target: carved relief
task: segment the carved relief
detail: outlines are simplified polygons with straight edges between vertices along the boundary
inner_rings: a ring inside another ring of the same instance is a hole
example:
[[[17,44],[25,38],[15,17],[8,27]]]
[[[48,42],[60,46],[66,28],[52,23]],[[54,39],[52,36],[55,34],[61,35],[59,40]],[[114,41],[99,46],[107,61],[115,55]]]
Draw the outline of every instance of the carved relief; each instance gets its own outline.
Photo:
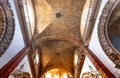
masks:
[[[100,78],[100,75],[96,73],[90,72],[85,72],[84,74],[83,72],[82,78]]]
[[[102,47],[102,48],[110,59],[115,63],[117,68],[120,68],[120,59],[119,55],[120,55],[110,44],[110,43],[107,38],[106,30],[107,20],[109,17],[108,17],[114,5],[116,4],[117,0],[109,0],[106,4],[104,10],[103,8],[103,12],[100,18],[100,20],[98,28],[98,35],[100,43]]]
[[[12,74],[10,75],[13,76],[15,78],[31,78],[29,73],[28,72],[24,72],[19,70],[17,70]]]
[[[2,56],[2,55],[9,46],[13,38],[15,27],[14,29],[15,23],[14,22],[13,13],[11,9],[10,10],[11,7],[8,1],[9,0],[0,0],[0,56]]]

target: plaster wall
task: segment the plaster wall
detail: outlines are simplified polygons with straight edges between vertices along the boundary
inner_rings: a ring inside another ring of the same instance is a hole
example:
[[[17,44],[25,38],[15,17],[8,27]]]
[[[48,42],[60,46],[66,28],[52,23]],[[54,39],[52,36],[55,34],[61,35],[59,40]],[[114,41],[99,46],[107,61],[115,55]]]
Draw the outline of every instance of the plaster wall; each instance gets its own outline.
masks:
[[[12,74],[17,70],[21,70],[23,72],[28,72],[30,74],[31,78],[32,78],[31,70],[30,69],[30,65],[28,60],[28,56],[26,55],[22,61],[20,63],[11,74],[8,78],[15,78]],[[20,69],[21,65],[23,65],[23,69]]]
[[[14,0],[9,0],[9,2],[11,6],[12,11],[14,12],[15,26],[15,30],[13,39],[10,45],[6,51],[0,58],[0,69],[12,59],[17,53],[25,47],[25,45],[22,34],[19,22],[16,10],[14,2]]]
[[[92,35],[89,47],[90,49],[99,59],[109,70],[116,78],[120,78],[120,70],[116,68],[115,69],[115,64],[110,60],[102,49],[100,45],[97,32],[98,32],[98,28],[97,30],[98,26],[99,20],[102,13],[103,8],[104,8],[107,1],[108,0],[102,0],[100,8],[98,14],[95,25]]]

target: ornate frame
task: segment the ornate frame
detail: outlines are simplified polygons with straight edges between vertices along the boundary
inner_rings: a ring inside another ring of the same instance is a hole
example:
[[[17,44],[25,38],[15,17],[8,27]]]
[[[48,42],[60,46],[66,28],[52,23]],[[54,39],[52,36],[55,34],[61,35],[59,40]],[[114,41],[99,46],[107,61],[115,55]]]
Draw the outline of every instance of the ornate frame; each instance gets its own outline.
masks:
[[[14,23],[13,13],[11,9],[10,10],[11,7],[8,1],[9,0],[0,0],[0,5],[2,12],[2,16],[3,14],[4,20],[3,18],[1,22],[5,23],[3,24],[4,26],[3,25],[4,30],[4,34],[2,34],[0,42],[0,58],[2,55],[6,50],[9,46],[13,38],[14,33],[15,29],[14,26],[15,28],[15,21]]]
[[[112,61],[116,66],[116,68],[120,68],[120,55],[114,48],[109,41],[107,37],[108,37],[106,33],[107,33],[106,30],[107,32],[106,28],[108,19],[109,19],[109,15],[110,15],[114,7],[115,4],[116,6],[116,3],[120,1],[117,0],[109,0],[106,4],[104,9],[103,10],[102,14],[100,18],[100,21],[98,27],[98,35],[101,46],[103,50],[104,50],[106,54]]]

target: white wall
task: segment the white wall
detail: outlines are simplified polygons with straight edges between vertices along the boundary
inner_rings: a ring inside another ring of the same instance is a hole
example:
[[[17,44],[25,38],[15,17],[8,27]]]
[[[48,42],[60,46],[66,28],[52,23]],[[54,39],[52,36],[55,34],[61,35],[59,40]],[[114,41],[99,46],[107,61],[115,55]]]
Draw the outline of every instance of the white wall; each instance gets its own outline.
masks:
[[[94,28],[90,43],[89,47],[90,49],[101,61],[112,73],[114,75],[115,75],[116,78],[120,78],[120,70],[117,70],[115,67],[114,63],[107,57],[105,53],[102,49],[99,42],[97,31],[98,29],[97,30],[99,19],[100,19],[100,15],[102,14],[103,7],[104,8],[107,1],[108,0],[102,0],[102,1],[98,15],[95,25],[95,28]]]
[[[99,72],[97,70],[92,63],[87,56],[86,56],[83,66],[81,73],[80,78],[82,78],[83,73],[90,72],[91,72],[91,69],[89,67],[90,65],[93,69],[94,70],[96,71],[94,72]],[[99,76],[99,78],[100,78],[100,77]]]
[[[28,56],[26,55],[19,65],[15,68],[15,69],[12,73],[12,75],[15,71],[15,70],[19,70],[22,64],[23,65],[24,65],[22,70],[21,68],[21,71],[26,72],[28,72],[30,74],[31,78],[32,78],[31,70],[30,69],[30,65],[28,60]],[[15,77],[11,75],[7,78],[15,78]]]
[[[19,20],[18,22],[18,17],[16,12],[15,3],[14,5],[14,0],[9,0],[9,1],[11,5],[11,7],[14,13],[15,23],[15,31],[13,39],[9,47],[6,52],[1,56],[3,57],[0,57],[0,69],[12,59],[20,50],[24,48],[25,45],[23,39],[22,33],[20,27]]]

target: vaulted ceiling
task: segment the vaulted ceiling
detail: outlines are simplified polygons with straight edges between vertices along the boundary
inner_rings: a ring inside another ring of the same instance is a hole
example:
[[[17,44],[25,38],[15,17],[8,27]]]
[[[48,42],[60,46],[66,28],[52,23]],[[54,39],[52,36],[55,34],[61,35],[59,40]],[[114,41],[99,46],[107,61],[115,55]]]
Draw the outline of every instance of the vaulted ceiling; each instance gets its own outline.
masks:
[[[37,46],[39,50],[40,58],[40,74],[44,74],[47,71],[53,68],[62,68],[64,69],[73,75],[74,73],[75,68],[74,67],[74,61],[73,63],[74,58],[74,54],[77,49],[78,47],[79,49],[79,43],[82,39],[81,40],[80,29],[80,24],[82,12],[84,5],[86,0],[33,0],[35,12],[36,18],[36,29],[34,35],[35,46]]]

